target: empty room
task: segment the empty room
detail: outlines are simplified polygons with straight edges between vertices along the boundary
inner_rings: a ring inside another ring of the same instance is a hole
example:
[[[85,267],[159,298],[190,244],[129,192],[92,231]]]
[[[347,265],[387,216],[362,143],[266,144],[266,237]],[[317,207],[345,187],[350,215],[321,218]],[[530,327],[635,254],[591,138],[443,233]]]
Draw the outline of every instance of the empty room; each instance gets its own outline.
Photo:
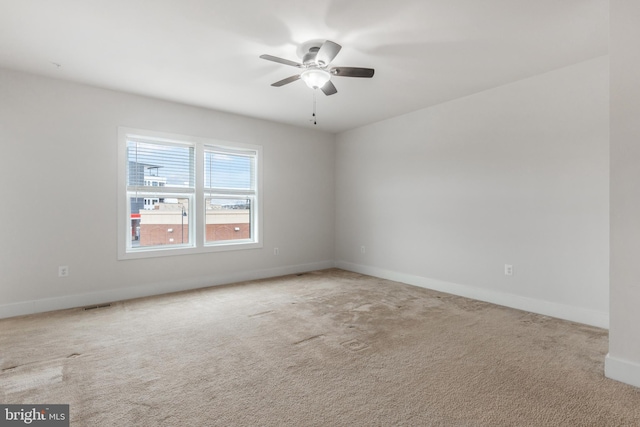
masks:
[[[171,1],[0,0],[0,177],[2,184],[0,267],[0,425],[103,426],[633,426],[640,425],[640,169],[640,55],[640,3],[630,0],[463,0]]]

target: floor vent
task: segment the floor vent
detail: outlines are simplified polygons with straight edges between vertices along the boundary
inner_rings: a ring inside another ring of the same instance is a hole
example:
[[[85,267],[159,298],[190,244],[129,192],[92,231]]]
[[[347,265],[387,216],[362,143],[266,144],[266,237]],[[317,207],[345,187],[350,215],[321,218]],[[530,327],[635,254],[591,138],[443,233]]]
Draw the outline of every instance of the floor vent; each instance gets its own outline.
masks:
[[[97,305],[93,306],[85,307],[84,308],[85,311],[89,310],[93,310],[95,309],[111,307],[111,304],[109,303],[105,304]]]

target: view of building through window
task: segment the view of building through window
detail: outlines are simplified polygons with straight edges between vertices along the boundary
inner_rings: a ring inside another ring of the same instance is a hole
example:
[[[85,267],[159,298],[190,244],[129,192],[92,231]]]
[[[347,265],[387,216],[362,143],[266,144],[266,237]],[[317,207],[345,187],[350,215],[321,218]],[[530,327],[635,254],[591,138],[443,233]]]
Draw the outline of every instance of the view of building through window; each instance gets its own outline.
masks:
[[[157,197],[155,198],[144,198],[144,202],[143,209],[139,209],[136,213],[132,209],[131,216],[132,246],[136,247],[143,246],[172,245],[189,243],[189,218],[188,211],[189,203],[188,199],[166,198]],[[137,204],[135,199],[131,200],[132,205]]]
[[[144,198],[143,208],[131,213],[132,247],[166,245],[189,244],[189,206],[188,199],[164,198]],[[251,235],[251,204],[249,199],[207,199],[206,208],[206,216],[205,241],[208,242],[250,239]],[[131,198],[131,206],[140,205],[140,199]]]

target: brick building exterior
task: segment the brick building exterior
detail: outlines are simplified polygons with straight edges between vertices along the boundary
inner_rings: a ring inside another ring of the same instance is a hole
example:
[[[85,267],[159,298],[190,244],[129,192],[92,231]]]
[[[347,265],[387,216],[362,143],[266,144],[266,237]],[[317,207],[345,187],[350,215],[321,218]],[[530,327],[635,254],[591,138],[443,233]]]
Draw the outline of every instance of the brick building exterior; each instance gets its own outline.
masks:
[[[182,204],[159,204],[155,210],[140,210],[139,246],[177,245],[189,243],[189,218]],[[246,209],[208,209],[206,215],[206,227],[205,234],[206,242],[249,239],[251,235],[250,222],[250,211]]]

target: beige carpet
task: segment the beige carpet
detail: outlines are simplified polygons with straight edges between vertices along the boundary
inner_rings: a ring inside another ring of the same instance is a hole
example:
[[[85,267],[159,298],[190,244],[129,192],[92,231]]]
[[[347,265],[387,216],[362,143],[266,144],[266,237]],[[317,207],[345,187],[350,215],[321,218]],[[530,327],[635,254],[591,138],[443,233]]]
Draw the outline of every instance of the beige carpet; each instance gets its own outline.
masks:
[[[69,403],[73,426],[547,426],[640,426],[640,390],[603,377],[603,364],[607,349],[607,331],[339,270],[328,270],[118,303],[109,308],[68,310],[0,321],[0,403]]]

